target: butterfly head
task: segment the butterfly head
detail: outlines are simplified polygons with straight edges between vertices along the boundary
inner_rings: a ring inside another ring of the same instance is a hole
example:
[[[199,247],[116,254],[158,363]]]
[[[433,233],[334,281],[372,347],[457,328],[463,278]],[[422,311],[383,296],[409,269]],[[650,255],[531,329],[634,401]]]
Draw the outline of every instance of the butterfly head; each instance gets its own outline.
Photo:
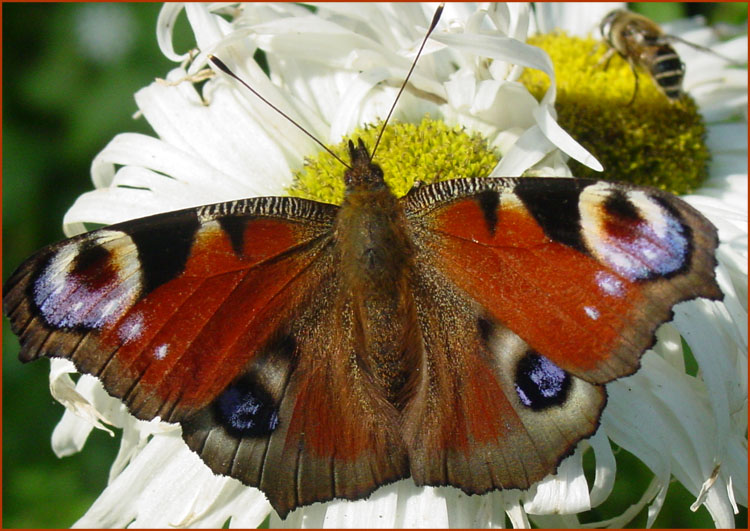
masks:
[[[345,184],[348,191],[367,189],[373,190],[385,187],[382,169],[377,165],[372,163],[370,155],[363,141],[358,139],[357,147],[350,139],[349,144],[349,149],[351,160],[351,167],[345,173]]]

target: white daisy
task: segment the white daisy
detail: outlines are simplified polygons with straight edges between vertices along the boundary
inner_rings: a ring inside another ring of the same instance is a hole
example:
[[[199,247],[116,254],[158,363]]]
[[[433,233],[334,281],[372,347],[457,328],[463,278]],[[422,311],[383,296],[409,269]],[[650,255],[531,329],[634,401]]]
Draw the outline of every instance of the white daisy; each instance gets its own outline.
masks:
[[[725,298],[723,302],[697,300],[675,306],[675,321],[660,328],[658,345],[642,359],[643,368],[634,375],[607,385],[610,399],[602,419],[601,433],[642,460],[654,474],[654,481],[645,491],[639,505],[604,525],[624,526],[640,507],[649,504],[648,525],[652,524],[662,506],[672,476],[697,498],[691,510],[705,504],[717,527],[733,527],[737,504],[747,504],[747,84],[747,70],[716,56],[678,42],[674,46],[687,68],[683,88],[696,103],[707,129],[706,143],[711,156],[707,180],[685,199],[705,214],[719,229],[720,242],[717,275]],[[605,13],[623,5],[609,4],[564,5],[540,4],[535,19],[541,31],[561,30],[584,38],[593,33],[598,40],[598,24]],[[747,62],[747,35],[720,42],[716,33],[697,18],[664,25],[665,32],[710,49],[741,64]],[[697,376],[687,375],[681,337],[687,342],[701,369]],[[641,87],[649,82],[641,72]]]
[[[742,366],[746,333],[739,329],[747,287],[747,263],[736,256],[742,249],[741,219],[747,205],[734,221],[721,214],[711,218],[722,232],[720,277],[727,301],[678,307],[678,327],[687,336],[680,319],[694,326],[690,308],[704,308],[724,334],[702,333],[691,347],[701,363],[703,380],[684,375],[679,344],[674,328],[665,327],[659,332],[668,338],[644,358],[644,368],[631,378],[610,384],[610,402],[602,421],[604,427],[563,463],[557,473],[525,493],[509,490],[471,498],[452,488],[417,488],[410,479],[379,489],[369,499],[353,502],[339,501],[300,508],[281,522],[260,491],[214,474],[183,444],[178,426],[135,420],[90,377],[82,377],[75,387],[67,374],[72,370],[66,362],[54,361],[51,382],[54,395],[80,415],[65,414],[52,440],[60,455],[80,450],[90,429],[104,422],[123,429],[121,449],[113,466],[108,487],[76,527],[220,527],[256,527],[271,513],[271,526],[467,527],[505,525],[507,516],[514,527],[529,527],[529,515],[576,514],[605,500],[612,487],[615,463],[607,437],[642,458],[656,473],[658,484],[650,490],[662,495],[672,473],[689,488],[708,478],[703,469],[720,458],[719,476],[706,502],[722,524],[729,521],[716,485],[722,485],[726,497],[746,498],[746,477],[737,476],[737,426],[719,419],[729,410],[738,419],[747,396],[746,387],[728,390],[738,375],[727,368]],[[153,83],[135,94],[140,111],[158,136],[118,134],[93,162],[92,174],[96,189],[80,197],[64,218],[66,234],[82,232],[86,223],[109,224],[164,211],[250,196],[284,194],[294,174],[319,149],[309,138],[222,74],[207,81],[200,94],[188,80],[199,78],[208,53],[216,53],[242,78],[324,142],[335,143],[358,126],[384,117],[393,101],[435,8],[419,4],[334,4],[318,6],[316,14],[296,4],[188,5],[183,7],[195,35],[197,55],[181,54],[172,49],[171,32],[182,5],[166,4],[156,30],[163,54],[182,64],[165,76],[170,83]],[[449,4],[396,111],[396,120],[417,123],[425,113],[482,134],[503,156],[493,174],[506,176],[527,173],[568,176],[567,156],[598,170],[598,162],[555,123],[555,73],[546,54],[522,43],[531,25],[528,5],[496,3],[483,10],[464,4]],[[539,103],[518,81],[524,66],[543,70],[552,84]],[[640,437],[638,410],[658,421],[692,407],[693,416],[669,424],[651,437]],[[715,338],[732,357],[718,367],[704,368],[698,343]],[[597,462],[595,484],[588,486],[581,467],[582,453],[590,445]],[[536,525],[566,526],[578,524],[574,516],[531,516]],[[270,80],[252,58],[257,48],[267,53]],[[706,439],[707,423],[727,436],[725,446]],[[652,388],[665,377],[677,387],[660,392]],[[678,455],[667,451],[680,441],[686,450]],[[645,390],[639,394],[627,391],[630,380]],[[722,382],[719,394],[703,382]],[[730,160],[724,181],[732,180]],[[717,197],[727,188],[716,184]],[[735,490],[727,490],[730,476]]]

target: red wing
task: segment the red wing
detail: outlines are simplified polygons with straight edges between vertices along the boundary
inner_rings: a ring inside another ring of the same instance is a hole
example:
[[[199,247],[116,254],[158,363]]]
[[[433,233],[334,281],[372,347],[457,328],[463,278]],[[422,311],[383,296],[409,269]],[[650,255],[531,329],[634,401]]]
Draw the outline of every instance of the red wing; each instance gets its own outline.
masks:
[[[271,337],[281,323],[290,318],[322,276],[316,263],[330,251],[331,228],[337,207],[291,198],[259,198],[164,214],[111,226],[76,237],[45,248],[21,265],[4,286],[3,308],[22,344],[21,360],[28,361],[44,355],[70,358],[81,371],[98,376],[112,395],[122,398],[137,417],[148,419],[158,416],[173,422],[210,403],[243,369]]]
[[[353,373],[352,364],[358,348],[350,294],[340,287],[331,237],[336,207],[292,198],[260,198],[155,216],[102,229],[50,246],[26,261],[5,285],[4,309],[22,343],[21,360],[28,361],[44,355],[71,358],[81,371],[99,376],[109,393],[123,399],[135,416],[182,423],[184,439],[213,470],[261,488],[282,517],[297,506],[336,497],[361,498],[383,484],[409,475],[406,455],[398,431],[397,411],[367,378]]]
[[[452,485],[472,494],[480,494],[493,489],[526,488],[555,470],[560,460],[571,452],[579,440],[594,434],[606,397],[603,386],[590,384],[548,364],[511,330],[494,321],[487,311],[454,285],[453,280],[423,260],[416,265],[414,291],[424,351],[420,382],[414,395],[404,411],[403,434],[408,451],[412,476],[418,485]]]
[[[183,434],[187,442],[215,472],[230,475],[262,489],[282,519],[295,507],[336,498],[358,499],[364,497],[378,487],[409,475],[406,453],[398,431],[398,412],[386,399],[382,390],[353,368],[358,350],[362,348],[356,337],[351,295],[342,289],[339,276],[333,272],[333,261],[326,255],[326,275],[303,311],[285,325],[233,387],[250,388],[255,396],[263,388],[276,405],[278,423],[268,436],[259,437],[240,431],[234,423],[221,422],[219,408],[207,408],[183,424]],[[289,375],[282,382],[278,374]]]
[[[267,433],[254,434],[252,427],[246,427],[240,421],[222,422],[222,406],[207,408],[183,424],[183,434],[188,443],[215,472],[230,475],[263,490],[282,519],[295,507],[336,498],[359,499],[386,483],[409,476],[406,453],[398,431],[398,411],[386,399],[383,391],[354,367],[362,346],[356,336],[351,294],[343,290],[331,254],[322,259],[325,272],[305,307],[276,333],[273,341],[264,348],[232,387],[221,394],[220,401],[230,394],[246,395],[248,391],[257,399],[249,404],[254,407],[268,403],[275,403],[276,425]],[[244,407],[240,404],[232,406],[237,412]]]
[[[413,477],[418,484],[456,486],[471,494],[498,488],[526,488],[554,470],[561,459],[573,450],[579,440],[594,433],[607,397],[602,383],[635,371],[641,354],[652,342],[655,328],[669,318],[672,304],[700,296],[721,297],[713,276],[716,233],[708,221],[682,201],[658,191],[581,180],[528,178],[447,181],[418,189],[403,200],[416,252],[412,283],[424,353],[418,386],[403,412],[403,433]]]
[[[562,368],[592,383],[604,383],[637,370],[641,353],[653,343],[656,328],[671,317],[671,307],[678,302],[702,296],[715,299],[722,297],[714,278],[716,229],[693,208],[672,195],[655,190],[601,182],[552,178],[490,179],[448,181],[419,189],[405,200],[419,261],[434,264],[442,274],[488,312],[490,317],[522,338],[530,347]]]

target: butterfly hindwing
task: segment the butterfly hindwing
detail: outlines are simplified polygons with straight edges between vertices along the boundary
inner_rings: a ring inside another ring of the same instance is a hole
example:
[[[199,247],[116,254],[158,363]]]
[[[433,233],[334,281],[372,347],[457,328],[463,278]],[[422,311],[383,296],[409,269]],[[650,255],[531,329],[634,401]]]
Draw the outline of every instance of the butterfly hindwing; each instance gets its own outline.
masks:
[[[398,411],[386,399],[381,389],[357,368],[360,343],[356,335],[352,295],[344,289],[328,254],[315,265],[325,271],[317,288],[298,287],[312,291],[309,301],[288,324],[282,335],[252,362],[238,381],[240,391],[262,387],[272,390],[279,413],[267,437],[246,436],[236,425],[228,426],[217,407],[211,407],[183,424],[184,436],[190,447],[196,450],[215,472],[229,475],[262,489],[282,519],[294,507],[335,498],[357,499],[365,496],[380,486],[409,475],[407,458],[398,429]],[[277,374],[289,374],[283,386],[272,381]],[[254,408],[258,401],[249,401],[247,405]]]
[[[542,358],[514,333],[490,317],[489,312],[476,303],[440,271],[423,262],[416,270],[415,292],[425,353],[421,381],[414,399],[404,412],[404,437],[408,447],[412,474],[417,484],[456,486],[471,494],[483,493],[493,489],[528,487],[555,469],[561,458],[570,453],[580,439],[593,434],[606,399],[602,386],[588,383],[561,370],[545,366]],[[541,376],[545,384],[537,385]]]

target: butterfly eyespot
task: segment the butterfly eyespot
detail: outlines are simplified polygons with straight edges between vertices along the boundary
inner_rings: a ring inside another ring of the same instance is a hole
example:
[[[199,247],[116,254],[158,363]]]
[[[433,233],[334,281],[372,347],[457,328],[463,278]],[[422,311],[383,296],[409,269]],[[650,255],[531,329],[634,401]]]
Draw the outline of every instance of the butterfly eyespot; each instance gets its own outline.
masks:
[[[607,183],[598,183],[587,188],[581,195],[581,218],[586,244],[591,253],[619,274],[631,281],[645,280],[677,274],[689,265],[691,235],[675,211],[660,198],[638,190],[625,191],[609,188]]]
[[[570,376],[562,369],[547,358],[533,351],[528,351],[520,360],[516,368],[515,389],[522,404],[534,410],[541,410],[565,403],[571,384]]]
[[[68,243],[56,251],[49,259],[32,284],[33,299],[42,317],[51,325],[66,329],[79,327],[97,329],[117,321],[131,306],[141,293],[142,285],[138,261],[133,258],[134,247],[132,241],[123,232],[103,230],[89,240]],[[122,239],[128,240],[123,244]]]
[[[227,388],[216,400],[216,408],[220,421],[228,431],[238,436],[265,436],[275,430],[279,422],[277,408],[271,399],[261,390],[248,381],[241,381]]]

